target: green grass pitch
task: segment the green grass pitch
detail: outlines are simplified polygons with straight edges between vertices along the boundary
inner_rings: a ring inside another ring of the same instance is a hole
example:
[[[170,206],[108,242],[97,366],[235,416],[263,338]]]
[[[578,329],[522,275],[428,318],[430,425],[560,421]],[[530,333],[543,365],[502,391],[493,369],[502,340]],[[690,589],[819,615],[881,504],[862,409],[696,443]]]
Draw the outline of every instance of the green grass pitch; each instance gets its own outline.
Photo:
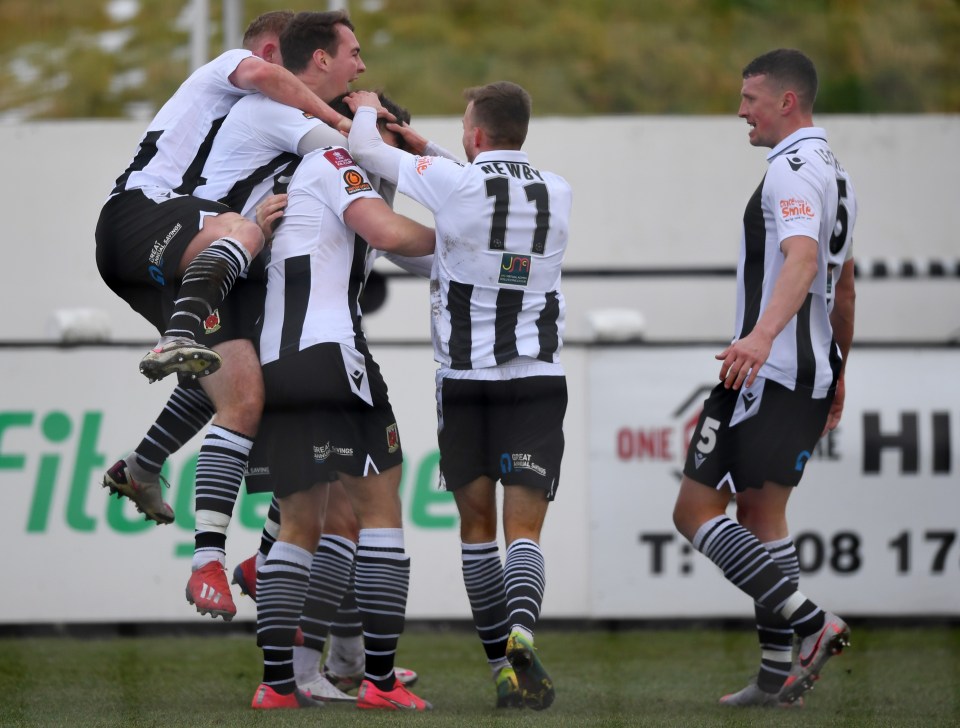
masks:
[[[45,726],[142,727],[351,726],[795,726],[960,726],[960,627],[939,625],[901,628],[853,624],[851,649],[829,662],[803,709],[730,709],[717,706],[717,697],[744,686],[755,670],[759,652],[750,628],[710,629],[701,627],[635,628],[610,631],[594,628],[541,628],[537,634],[538,649],[557,686],[556,703],[544,712],[493,709],[494,691],[478,640],[469,628],[458,626],[432,629],[418,622],[402,638],[398,662],[421,673],[415,691],[436,706],[429,714],[369,714],[344,704],[316,710],[256,712],[248,706],[260,678],[260,653],[251,634],[205,632],[203,636],[169,636],[86,638],[64,637],[6,637],[0,640],[0,725],[5,728]]]

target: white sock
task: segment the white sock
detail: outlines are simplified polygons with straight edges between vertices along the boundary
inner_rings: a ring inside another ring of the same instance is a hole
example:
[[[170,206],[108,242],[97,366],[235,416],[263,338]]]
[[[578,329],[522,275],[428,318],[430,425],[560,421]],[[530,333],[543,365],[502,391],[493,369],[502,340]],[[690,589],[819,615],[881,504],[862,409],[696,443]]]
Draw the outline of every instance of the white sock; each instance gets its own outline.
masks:
[[[501,669],[511,666],[506,657],[498,659],[494,661],[489,662],[492,672],[494,678],[496,678]]]
[[[329,648],[325,666],[333,673],[339,675],[350,675],[363,672],[365,664],[365,655],[362,635],[344,637],[331,634],[328,639]]]
[[[533,633],[526,628],[520,625],[513,625],[510,632],[519,632],[525,637],[533,643]]]
[[[298,685],[306,684],[312,681],[319,676],[319,667],[322,654],[316,649],[304,646],[295,646],[293,650],[293,661],[295,678]]]

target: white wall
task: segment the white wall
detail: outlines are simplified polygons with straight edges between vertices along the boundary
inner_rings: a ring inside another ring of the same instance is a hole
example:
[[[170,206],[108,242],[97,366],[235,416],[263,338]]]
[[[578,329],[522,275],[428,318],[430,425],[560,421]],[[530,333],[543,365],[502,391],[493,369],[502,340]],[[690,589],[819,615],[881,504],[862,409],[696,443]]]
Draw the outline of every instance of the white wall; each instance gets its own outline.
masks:
[[[746,124],[734,117],[620,117],[535,119],[526,148],[535,164],[567,176],[576,193],[567,269],[660,266],[733,266],[743,206],[764,173],[766,151],[748,146]],[[0,125],[0,146],[5,171],[0,177],[7,254],[0,273],[0,340],[44,340],[53,311],[89,306],[109,314],[115,340],[149,340],[154,332],[103,285],[94,266],[94,228],[103,199],[132,156],[144,124],[125,121],[72,121]],[[854,247],[858,258],[960,257],[952,211],[960,194],[960,184],[952,163],[960,158],[960,116],[823,116],[816,120],[827,128],[834,151],[852,174],[861,204]],[[570,278],[567,284],[569,338],[589,337],[588,314],[593,309],[631,307],[645,314],[650,339],[728,338],[732,324],[733,281],[725,279],[620,279],[588,282]],[[960,285],[956,279],[860,283],[858,305],[858,336],[869,339],[942,339],[960,333]],[[419,283],[392,284],[390,306],[367,319],[370,338],[428,338],[426,291]],[[459,118],[415,118],[417,128],[452,151],[460,150]],[[397,209],[428,220],[410,201],[401,198]]]

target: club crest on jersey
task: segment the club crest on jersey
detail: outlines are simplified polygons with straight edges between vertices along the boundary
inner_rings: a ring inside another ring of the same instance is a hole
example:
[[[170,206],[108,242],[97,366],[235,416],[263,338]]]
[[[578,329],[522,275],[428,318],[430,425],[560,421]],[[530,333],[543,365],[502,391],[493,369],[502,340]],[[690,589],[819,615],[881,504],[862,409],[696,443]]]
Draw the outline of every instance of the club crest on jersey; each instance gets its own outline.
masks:
[[[501,260],[500,273],[498,281],[501,284],[524,286],[528,284],[531,265],[532,260],[530,256],[507,253],[503,253]]]
[[[788,199],[781,199],[779,202],[782,219],[787,222],[804,218],[811,219],[816,216],[812,205],[807,201],[800,197],[792,197]]]
[[[351,169],[344,172],[343,177],[345,184],[345,190],[347,194],[352,195],[361,192],[371,191],[372,187],[364,178],[360,173],[355,170]]]
[[[221,321],[218,309],[215,309],[210,315],[205,318],[204,323],[204,330],[205,334],[213,334],[221,328]]]
[[[386,439],[389,453],[394,453],[399,449],[400,445],[398,430],[396,422],[386,428]]]
[[[338,169],[347,167],[356,166],[354,161],[347,150],[340,147],[333,147],[324,152],[323,156]]]

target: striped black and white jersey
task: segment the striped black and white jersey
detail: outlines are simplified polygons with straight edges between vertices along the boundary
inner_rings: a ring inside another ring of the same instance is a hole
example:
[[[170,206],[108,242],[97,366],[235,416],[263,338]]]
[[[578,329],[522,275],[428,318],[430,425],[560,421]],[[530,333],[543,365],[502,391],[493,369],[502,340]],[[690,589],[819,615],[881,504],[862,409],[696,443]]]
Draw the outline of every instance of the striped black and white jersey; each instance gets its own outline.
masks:
[[[824,129],[811,127],[798,130],[778,144],[768,155],[769,166],[766,175],[748,203],[744,214],[742,239],[737,274],[737,307],[734,340],[742,338],[751,332],[768,304],[784,260],[780,243],[791,236],[807,236],[818,243],[818,270],[802,308],[774,340],[770,355],[757,375],[774,380],[792,390],[809,390],[814,398],[825,397],[834,380],[841,358],[829,318],[842,265],[852,256],[852,233],[857,213],[856,199],[850,178],[830,149]]]
[[[283,220],[274,237],[267,272],[267,291],[263,328],[260,341],[261,364],[265,364],[320,343],[335,342],[356,349],[363,346],[358,302],[372,254],[367,243],[343,222],[344,211],[357,199],[379,196],[365,174],[342,147],[331,147],[306,154],[288,186],[288,201]]]
[[[284,191],[300,159],[301,143],[308,134],[316,149],[345,142],[341,134],[313,116],[259,94],[254,94],[239,100],[230,111],[216,135],[202,173],[201,183],[193,193],[197,196],[222,202],[250,219],[255,219],[255,206],[267,195]]]
[[[431,282],[432,333],[436,359],[442,367],[467,373],[500,366],[521,358],[556,365],[558,374],[566,307],[560,288],[562,264],[567,246],[572,190],[561,176],[532,167],[525,151],[493,151],[481,153],[467,166],[445,158],[404,155],[400,164],[397,189],[427,207],[434,214],[437,239]]]
[[[193,72],[159,111],[140,140],[137,152],[111,192],[111,196],[130,189],[141,189],[149,196],[176,194],[192,194],[200,181],[201,173],[215,136],[228,112],[240,98],[256,92],[235,87],[228,79],[242,61],[253,56],[249,50],[231,49]]]

